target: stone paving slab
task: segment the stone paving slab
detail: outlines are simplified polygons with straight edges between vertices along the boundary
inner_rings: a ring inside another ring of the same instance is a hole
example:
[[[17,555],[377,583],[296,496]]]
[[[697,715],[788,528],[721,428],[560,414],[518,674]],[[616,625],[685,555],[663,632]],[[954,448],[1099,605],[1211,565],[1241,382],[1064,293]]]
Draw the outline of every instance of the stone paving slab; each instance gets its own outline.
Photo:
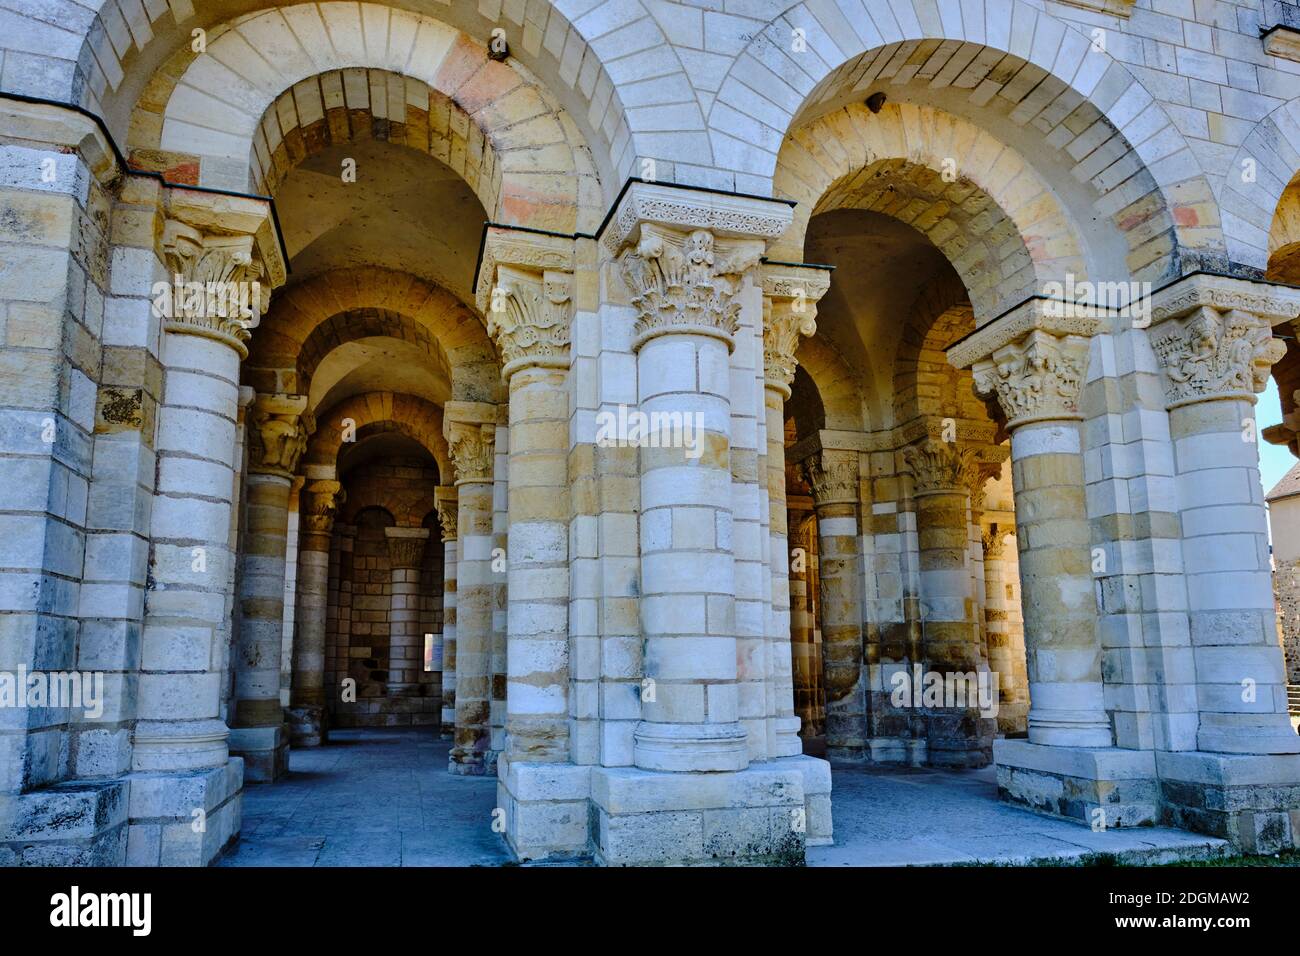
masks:
[[[273,785],[253,785],[244,790],[242,840],[221,862],[221,866],[500,866],[511,859],[500,837],[490,829],[496,794],[496,778],[460,777],[446,773],[449,743],[432,737],[428,730],[338,730],[327,747],[291,751],[289,777]],[[1155,863],[1225,854],[1226,842],[1167,828],[1114,829],[1102,832],[998,802],[995,771],[889,770],[837,765],[833,780],[835,845],[808,849],[809,866],[927,866],[1079,861],[1098,853],[1112,854],[1125,863]]]
[[[1019,865],[1048,862],[1075,863],[1095,854],[1112,854],[1122,863],[1152,864],[1225,855],[1230,849],[1225,841],[1170,828],[1111,829],[1100,833],[1085,825],[1039,814],[998,801],[995,768],[958,772],[924,769],[887,769],[836,766],[833,771],[834,846],[808,848],[807,859],[809,866],[919,866],[975,864]]]

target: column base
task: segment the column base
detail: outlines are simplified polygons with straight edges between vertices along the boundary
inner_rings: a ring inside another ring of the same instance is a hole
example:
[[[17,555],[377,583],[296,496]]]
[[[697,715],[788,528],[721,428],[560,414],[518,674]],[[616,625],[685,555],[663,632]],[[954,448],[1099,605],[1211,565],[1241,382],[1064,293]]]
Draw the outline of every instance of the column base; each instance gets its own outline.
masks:
[[[873,737],[868,739],[865,757],[867,762],[880,765],[920,767],[926,764],[928,752],[927,742],[922,739],[906,737]]]
[[[328,714],[325,708],[319,705],[298,706],[284,709],[290,746],[294,748],[303,748],[316,747],[328,742]]]
[[[996,735],[996,720],[991,717],[981,717],[977,711],[952,710],[933,712],[926,714],[927,744],[926,766],[942,768],[975,769],[987,766],[993,762],[992,746]]]
[[[1004,734],[1014,734],[1023,735],[1027,734],[1029,705],[1026,701],[1016,703],[1000,703],[996,719],[998,732]]]
[[[1157,782],[1154,752],[1109,747],[1089,748],[1045,746],[1024,740],[999,739],[993,745],[1000,799],[1046,813],[1104,827],[1154,826],[1159,818],[1160,793]]]
[[[453,748],[449,757],[448,772],[454,775],[475,776],[488,775],[490,771],[487,763],[488,751],[466,751],[460,748]]]
[[[497,804],[504,812],[504,836],[508,847],[519,862],[560,862],[590,859],[589,808],[591,767],[562,763],[513,762],[507,754],[502,754],[498,762]]]
[[[288,771],[289,738],[285,726],[281,724],[275,726],[230,728],[229,752],[244,759],[244,782],[249,783],[271,783],[283,777]]]
[[[125,777],[103,781],[69,781],[36,791],[0,798],[0,867],[31,866],[63,866],[92,867],[122,866],[127,858],[128,808],[129,785]]]
[[[796,769],[802,774],[805,806],[805,846],[833,845],[833,823],[831,797],[832,784],[831,765],[827,760],[807,755],[799,755],[774,759],[762,765],[762,769]]]
[[[803,865],[805,857],[807,823],[803,785],[805,770],[792,764],[788,769],[768,769],[801,758],[793,757],[727,772],[671,772],[626,768],[592,767],[593,857],[598,864],[618,866],[651,865]]]
[[[129,866],[207,866],[216,861],[224,851],[238,840],[241,824],[244,762],[235,756],[225,766],[202,771],[174,773],[134,773],[130,775],[129,828],[125,862]]]
[[[1162,823],[1226,839],[1242,853],[1267,854],[1300,846],[1300,755],[1246,755],[1194,752],[1157,752],[1156,762],[1162,799]]]

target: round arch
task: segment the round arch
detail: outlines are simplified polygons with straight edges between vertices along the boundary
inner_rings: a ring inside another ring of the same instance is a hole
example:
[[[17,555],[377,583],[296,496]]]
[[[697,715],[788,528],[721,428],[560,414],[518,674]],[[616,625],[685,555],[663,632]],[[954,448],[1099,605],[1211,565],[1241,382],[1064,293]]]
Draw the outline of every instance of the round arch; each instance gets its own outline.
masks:
[[[372,392],[349,397],[339,402],[317,421],[317,426],[303,458],[304,465],[334,466],[345,441],[357,440],[370,428],[380,425],[387,426],[421,445],[435,460],[440,476],[453,474],[446,441],[442,433],[443,411],[434,404],[413,396],[388,392]]]

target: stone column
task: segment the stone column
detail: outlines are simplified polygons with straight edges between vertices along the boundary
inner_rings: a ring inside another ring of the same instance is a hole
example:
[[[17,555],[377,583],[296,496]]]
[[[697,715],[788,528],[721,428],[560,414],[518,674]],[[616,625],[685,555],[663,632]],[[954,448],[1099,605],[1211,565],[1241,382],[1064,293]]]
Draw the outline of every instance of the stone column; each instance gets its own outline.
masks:
[[[1024,654],[1023,643],[1016,643],[1012,633],[1006,595],[1005,559],[1006,539],[1013,532],[1001,525],[993,523],[983,529],[982,538],[985,591],[984,616],[989,666],[998,676],[998,731],[1005,733],[1025,732],[1028,707],[1024,692],[1018,681],[1016,657]]]
[[[812,490],[819,538],[818,571],[821,600],[822,652],[822,684],[825,697],[826,755],[843,759],[860,759],[866,755],[868,729],[863,637],[862,575],[859,560],[859,456],[856,451],[823,448],[802,463],[805,479]]]
[[[802,744],[798,735],[800,723],[795,711],[791,634],[789,535],[787,525],[787,512],[784,402],[789,398],[797,364],[795,355],[801,338],[816,333],[816,304],[829,288],[829,271],[769,262],[763,269],[764,310],[763,315],[764,385],[767,452],[766,456],[769,511],[769,565],[771,578],[772,620],[768,629],[770,673],[768,692],[768,754],[776,758],[802,754]]]
[[[918,540],[922,639],[925,670],[919,683],[913,679],[912,707],[925,707],[928,763],[937,766],[979,767],[991,762],[995,720],[982,714],[978,698],[980,674],[988,669],[981,651],[980,627],[968,556],[971,487],[979,477],[976,448],[927,436],[921,443],[904,448],[903,455],[913,478]],[[923,691],[934,678],[942,676],[946,691],[950,686],[955,693],[938,707],[915,699],[918,686]]]
[[[635,732],[634,759],[639,768],[664,771],[736,771],[749,765],[745,731],[738,720],[737,653],[734,620],[734,577],[731,553],[729,356],[736,323],[730,277],[757,263],[762,243],[739,243],[724,251],[709,231],[679,232],[644,223],[637,247],[624,251],[619,262],[640,312],[633,334],[642,411],[650,416],[694,416],[703,428],[692,450],[666,436],[641,450],[642,627],[645,640],[645,677],[653,683],[653,694],[643,698],[642,719]]]
[[[822,731],[816,710],[816,704],[819,687],[818,672],[821,666],[814,644],[815,623],[811,591],[815,585],[811,574],[812,548],[812,529],[803,523],[806,512],[789,511],[788,523],[791,561],[789,581],[790,597],[790,617],[795,713],[801,720],[800,736],[805,738],[820,735]],[[800,554],[800,560],[796,563],[793,557]]]
[[[763,303],[754,276],[766,239],[781,234],[789,224],[790,207],[777,202],[634,182],[625,191],[597,241],[614,260],[604,280],[609,289],[621,274],[632,308],[609,304],[605,334],[627,334],[613,323],[630,321],[638,393],[637,432],[615,437],[639,445],[640,530],[640,609],[644,681],[630,767],[591,767],[592,840],[598,860],[622,865],[651,859],[643,834],[663,833],[656,859],[695,863],[725,857],[733,861],[788,862],[802,859],[805,842],[829,840],[829,775],[826,763],[800,755],[750,763],[749,735],[740,721],[735,567],[738,544],[733,542],[732,389],[758,388],[753,354],[731,359],[742,308],[752,310],[745,322],[754,333]],[[766,547],[748,542],[744,553],[765,556]],[[742,437],[736,446],[757,449],[757,436]]]
[[[490,748],[490,676],[493,582],[491,567],[495,407],[449,402],[444,421],[450,453],[455,466],[458,501],[457,616],[454,747],[451,752],[449,770],[462,775],[481,775],[487,772],[487,755]]]
[[[1173,440],[1191,639],[1195,661],[1199,727],[1196,739],[1197,750],[1231,754],[1292,754],[1300,752],[1300,742],[1287,717],[1284,662],[1278,643],[1254,411],[1255,395],[1266,387],[1270,367],[1285,353],[1285,344],[1272,336],[1270,322],[1293,318],[1300,302],[1293,290],[1260,291],[1250,283],[1211,283],[1207,277],[1177,296],[1157,301],[1150,336],[1162,372]]]
[[[232,717],[231,751],[245,758],[245,780],[252,782],[272,782],[287,772],[288,741],[280,695],[280,676],[289,498],[291,478],[308,437],[302,416],[308,399],[304,396],[257,395],[249,414],[249,471],[246,481],[246,529],[243,537],[238,602],[239,624]]]
[[[423,640],[420,625],[420,578],[425,549],[430,535],[429,528],[385,527],[385,534],[391,574],[389,666],[388,695],[395,697],[409,697],[419,694],[419,677],[423,656]]]
[[[458,538],[457,531],[458,509],[456,489],[452,487],[439,487],[436,492],[436,505],[441,527],[444,554],[442,657],[441,711],[440,736],[444,739],[453,740],[456,723],[457,644],[457,566]]]
[[[1006,427],[1012,434],[1012,467],[1025,627],[1030,706],[1028,717],[1029,742],[1036,744],[1093,748],[1113,746],[1112,730],[1104,705],[1089,522],[1084,487],[1079,397],[1088,363],[1088,337],[1079,334],[1057,335],[1039,328],[1000,347],[974,365],[975,387],[981,396],[996,397],[1008,419]]]
[[[135,860],[206,865],[237,831],[241,764],[228,761],[230,732],[220,715],[224,650],[219,641],[227,623],[234,481],[235,418],[239,392],[239,365],[260,312],[254,308],[252,316],[227,317],[188,310],[163,315],[164,396],[157,428],[158,482],[150,526],[150,583],[145,596],[138,717],[134,730],[133,769],[142,775],[132,786],[131,833]],[[170,218],[164,226],[163,247],[169,271],[181,283],[256,283],[262,309],[269,298],[264,257],[276,248],[253,237],[268,222],[265,205],[193,193],[169,196]],[[198,806],[207,812],[207,830],[196,834],[191,811]],[[211,235],[190,223],[221,223],[225,234]],[[179,807],[179,813],[160,813],[160,807]]]
[[[573,293],[572,269],[535,267],[537,263],[570,265],[573,245],[567,238],[498,233],[491,238],[491,254],[497,265],[488,328],[503,357],[502,374],[509,388],[508,528],[506,753],[511,761],[556,763],[569,760],[568,706],[569,500],[568,485],[569,397],[567,380]]]
[[[328,732],[324,684],[331,539],[335,516],[345,497],[341,484],[332,478],[309,480],[301,494],[301,518],[299,538],[299,563],[290,707],[287,712],[292,746],[317,746],[326,741]]]

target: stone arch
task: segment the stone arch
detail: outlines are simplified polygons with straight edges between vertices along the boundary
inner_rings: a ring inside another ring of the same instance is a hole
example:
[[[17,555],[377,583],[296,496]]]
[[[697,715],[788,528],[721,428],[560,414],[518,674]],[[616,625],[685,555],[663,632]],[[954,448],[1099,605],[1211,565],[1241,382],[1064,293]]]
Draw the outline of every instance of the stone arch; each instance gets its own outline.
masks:
[[[199,184],[241,190],[274,181],[276,140],[304,126],[313,136],[337,125],[339,137],[344,130],[337,110],[369,112],[372,124],[400,122],[400,142],[427,137],[427,151],[437,155],[445,139],[449,158],[456,139],[436,133],[437,118],[445,103],[457,104],[447,114],[472,152],[476,128],[484,143],[471,169],[478,182],[471,183],[494,221],[569,232],[598,222],[600,183],[590,152],[575,122],[521,62],[489,60],[486,48],[442,21],[372,3],[326,3],[267,9],[211,29],[205,52],[195,54],[187,45],[175,51],[154,78],[133,113],[128,143],[134,161]]]
[[[253,335],[245,371],[258,389],[294,393],[305,392],[309,382],[298,380],[302,370],[316,368],[310,363],[312,355],[322,355],[349,337],[361,337],[371,325],[339,326],[338,317],[350,314],[374,316],[374,327],[382,330],[388,322],[399,337],[418,342],[425,341],[443,355],[451,374],[452,397],[458,401],[500,401],[500,367],[495,351],[477,315],[445,289],[405,273],[368,267],[325,272],[279,293],[267,315]],[[308,365],[300,365],[306,350]],[[387,316],[400,318],[394,325]]]
[[[931,108],[887,103],[878,115],[857,103],[798,128],[785,141],[773,184],[778,195],[797,200],[792,226],[772,255],[801,256],[807,225],[813,215],[839,208],[858,208],[885,213],[914,227],[943,251],[965,282],[982,321],[987,321],[1067,273],[1086,279],[1089,269],[1068,218],[1050,188],[1023,159],[973,124]],[[954,156],[980,157],[961,166],[961,175],[948,182],[942,171]]]
[[[823,337],[813,336],[803,339],[797,351],[798,371],[805,373],[818,394],[824,414],[824,427],[835,430],[862,431],[866,425],[863,410],[863,401],[857,375]]]
[[[844,94],[860,99],[874,88],[944,105],[951,113],[977,115],[1009,132],[1030,126],[1069,161],[1069,173],[1056,178],[1057,190],[1084,181],[1104,195],[1099,208],[1107,218],[1116,215],[1132,231],[1129,271],[1149,273],[1152,279],[1195,268],[1223,266],[1223,233],[1212,190],[1191,147],[1162,107],[1123,64],[1093,45],[1089,36],[1021,0],[971,0],[958,6],[925,0],[861,0],[861,15],[847,20],[833,4],[795,3],[753,38],[732,64],[709,114],[710,136],[720,164],[756,187],[774,177],[785,134]],[[790,38],[796,27],[805,31],[807,50],[797,57],[790,52]],[[1071,205],[1084,220],[1089,202]]]
[[[1227,169],[1220,199],[1229,260],[1261,277],[1280,261],[1300,251],[1300,96],[1279,106],[1255,125],[1245,138]]]
[[[894,379],[894,415],[896,424],[901,425],[919,417],[987,418],[986,405],[975,395],[971,371],[954,369],[946,360],[945,349],[960,338],[974,331],[976,320],[964,286],[955,277],[950,279],[932,284],[920,295],[912,308],[897,349]]]
[[[298,355],[296,368],[300,387],[308,391],[316,369],[330,352],[347,342],[370,337],[387,337],[409,342],[427,352],[451,378],[450,363],[439,342],[428,327],[404,315],[384,309],[365,308],[350,310],[337,314],[314,328],[304,341]]]
[[[319,419],[303,459],[304,465],[334,466],[347,434],[351,432],[359,441],[366,429],[383,426],[381,430],[395,431],[419,443],[432,457],[437,464],[439,475],[453,475],[446,441],[442,432],[442,411],[438,406],[417,397],[389,392],[370,392],[343,399]],[[344,428],[347,419],[351,421],[351,427]],[[365,432],[367,437],[377,432]]]

